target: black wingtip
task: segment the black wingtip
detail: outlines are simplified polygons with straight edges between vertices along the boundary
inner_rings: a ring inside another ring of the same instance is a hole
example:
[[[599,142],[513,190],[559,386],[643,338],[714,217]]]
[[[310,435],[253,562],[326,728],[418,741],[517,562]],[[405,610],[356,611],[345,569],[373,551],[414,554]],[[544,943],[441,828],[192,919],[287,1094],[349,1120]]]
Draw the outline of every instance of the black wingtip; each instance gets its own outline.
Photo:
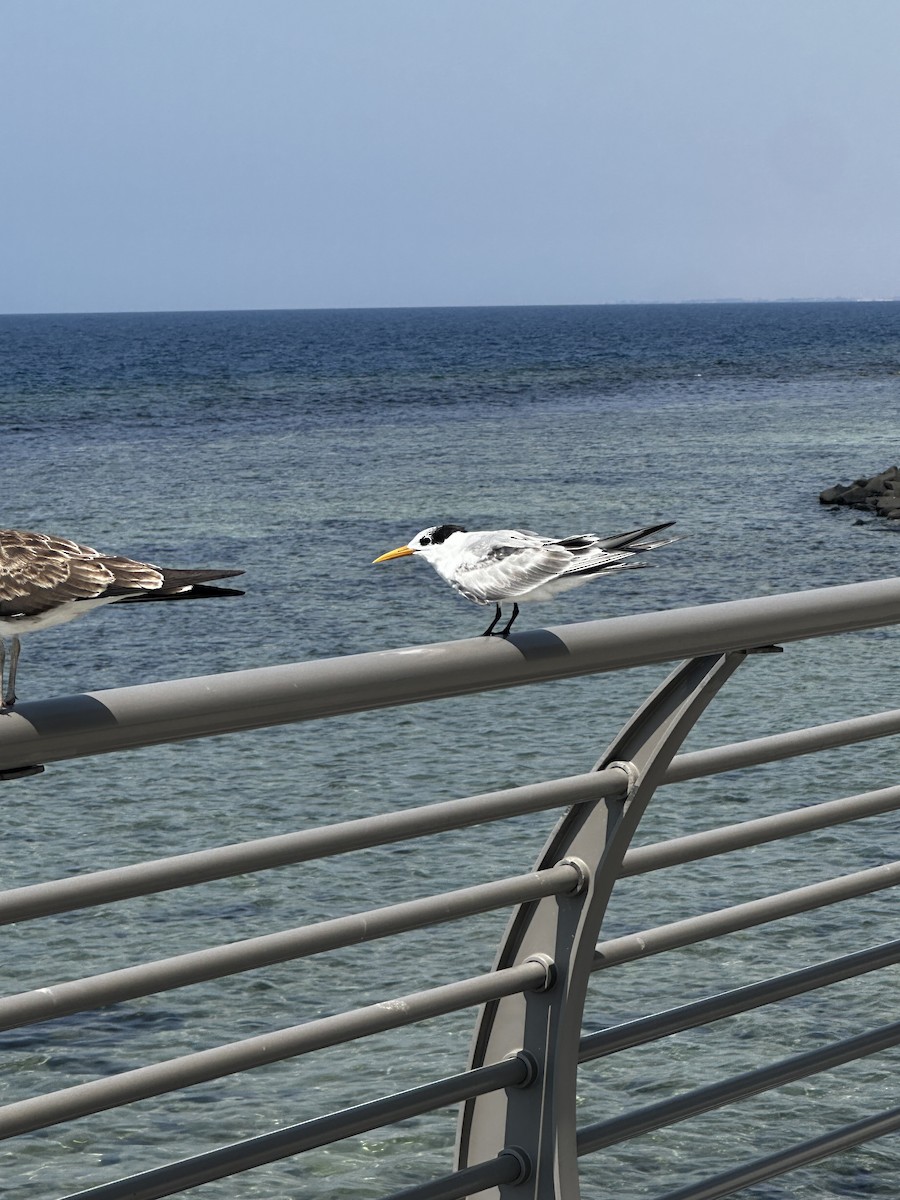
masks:
[[[163,590],[183,589],[211,583],[218,580],[242,576],[245,572],[241,569],[186,569],[161,567],[157,569],[163,574]]]
[[[204,584],[193,585],[189,592],[190,598],[208,598],[230,596],[243,596],[246,594],[244,590],[233,588],[220,587]],[[244,572],[236,572],[236,574],[241,574]]]
[[[675,521],[666,521],[649,526],[640,528],[621,534],[602,539],[599,544],[605,549],[611,550],[628,548],[643,539],[651,536],[656,533],[674,526]]]

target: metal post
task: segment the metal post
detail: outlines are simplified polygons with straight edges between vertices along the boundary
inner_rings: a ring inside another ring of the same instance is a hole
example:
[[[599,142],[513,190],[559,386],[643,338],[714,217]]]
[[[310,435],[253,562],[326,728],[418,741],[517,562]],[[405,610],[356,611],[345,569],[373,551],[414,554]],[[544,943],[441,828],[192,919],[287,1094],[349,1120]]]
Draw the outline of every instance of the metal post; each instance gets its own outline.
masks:
[[[481,1012],[470,1060],[472,1068],[523,1052],[534,1064],[532,1079],[522,1086],[467,1101],[459,1121],[457,1167],[492,1159],[504,1149],[515,1149],[531,1166],[527,1180],[494,1189],[486,1195],[512,1200],[577,1200],[579,1192],[575,1111],[576,1080],[583,1009],[598,933],[625,853],[651,797],[679,746],[711,699],[746,656],[741,650],[689,660],[678,668],[637,711],[595,768],[624,765],[633,782],[625,799],[607,798],[571,809],[558,823],[538,861],[540,870],[564,860],[581,862],[585,880],[579,892],[520,905],[511,919],[495,965],[498,970],[542,955],[552,962],[551,985],[545,989],[488,1003]]]

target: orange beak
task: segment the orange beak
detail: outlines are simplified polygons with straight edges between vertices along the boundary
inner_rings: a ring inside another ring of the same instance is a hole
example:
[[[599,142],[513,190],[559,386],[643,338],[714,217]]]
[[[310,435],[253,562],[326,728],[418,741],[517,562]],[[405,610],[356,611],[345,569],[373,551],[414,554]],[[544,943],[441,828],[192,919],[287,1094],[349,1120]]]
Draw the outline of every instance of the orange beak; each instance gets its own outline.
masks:
[[[415,552],[407,546],[402,546],[382,555],[374,560],[372,565],[393,559],[411,555]]]

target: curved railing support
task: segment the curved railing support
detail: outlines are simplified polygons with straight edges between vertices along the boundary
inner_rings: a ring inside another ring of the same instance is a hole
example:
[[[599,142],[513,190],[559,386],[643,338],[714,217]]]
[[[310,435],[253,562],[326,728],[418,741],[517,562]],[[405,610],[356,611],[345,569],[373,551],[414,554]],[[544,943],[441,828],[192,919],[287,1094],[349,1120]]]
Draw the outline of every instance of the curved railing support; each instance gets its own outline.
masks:
[[[577,891],[521,905],[511,917],[494,969],[501,969],[536,957],[548,964],[547,983],[543,989],[491,1002],[482,1009],[469,1063],[473,1068],[519,1054],[532,1066],[527,1084],[471,1099],[462,1109],[457,1144],[458,1167],[489,1160],[505,1149],[514,1149],[527,1167],[527,1179],[484,1193],[494,1197],[541,1200],[575,1200],[579,1195],[576,1143],[575,1095],[582,1016],[598,935],[622,861],[648,803],[681,743],[721,686],[743,661],[747,651],[731,651],[688,660],[673,672],[632,717],[594,769],[619,768],[629,777],[627,797],[575,805],[557,824],[538,860],[537,870],[568,860],[580,865],[583,880]]]

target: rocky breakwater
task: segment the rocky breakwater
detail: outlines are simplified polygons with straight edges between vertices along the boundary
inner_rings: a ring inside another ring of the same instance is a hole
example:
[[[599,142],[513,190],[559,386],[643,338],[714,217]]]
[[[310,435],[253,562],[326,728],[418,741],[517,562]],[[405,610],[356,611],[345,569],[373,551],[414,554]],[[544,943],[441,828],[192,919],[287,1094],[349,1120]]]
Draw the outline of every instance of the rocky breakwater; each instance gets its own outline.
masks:
[[[844,506],[865,511],[878,516],[894,520],[900,520],[900,468],[893,466],[871,477],[857,479],[851,484],[838,484],[821,492],[819,498],[821,504],[832,506]]]

